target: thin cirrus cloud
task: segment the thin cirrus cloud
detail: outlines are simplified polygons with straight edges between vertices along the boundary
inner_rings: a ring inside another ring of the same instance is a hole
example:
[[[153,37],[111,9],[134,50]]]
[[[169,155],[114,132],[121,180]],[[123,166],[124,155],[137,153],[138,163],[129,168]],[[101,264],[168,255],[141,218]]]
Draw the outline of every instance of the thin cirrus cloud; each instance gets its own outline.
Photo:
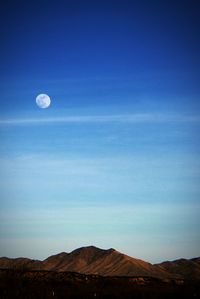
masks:
[[[28,124],[32,125],[36,124],[67,123],[125,123],[157,123],[180,122],[200,122],[200,117],[195,115],[190,115],[168,114],[156,114],[158,113],[147,114],[132,114],[110,115],[92,115],[70,116],[60,117],[38,118],[24,118],[2,119],[0,121],[0,125],[19,125]]]

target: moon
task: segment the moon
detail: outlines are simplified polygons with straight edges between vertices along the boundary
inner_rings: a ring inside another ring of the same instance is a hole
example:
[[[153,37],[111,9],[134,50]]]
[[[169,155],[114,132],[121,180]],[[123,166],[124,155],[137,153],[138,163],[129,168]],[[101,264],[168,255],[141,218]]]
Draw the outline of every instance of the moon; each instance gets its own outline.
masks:
[[[39,94],[36,98],[36,104],[37,104],[39,108],[48,108],[50,106],[51,102],[51,101],[50,97],[46,94]]]

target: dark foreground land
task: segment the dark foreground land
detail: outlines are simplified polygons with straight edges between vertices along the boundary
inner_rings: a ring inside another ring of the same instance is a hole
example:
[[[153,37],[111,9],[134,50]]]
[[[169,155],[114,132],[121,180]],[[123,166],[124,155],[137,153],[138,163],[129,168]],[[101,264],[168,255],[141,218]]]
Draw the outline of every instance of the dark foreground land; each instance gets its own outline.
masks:
[[[0,298],[3,299],[11,298],[30,299],[35,298],[39,299],[41,298],[82,299],[98,298],[105,299],[130,299],[134,298],[143,299],[149,298],[147,299],[186,298],[200,298],[200,281],[192,281],[180,279],[164,279],[160,279],[149,277],[106,277],[95,275],[86,275],[77,273],[69,272],[37,271],[14,270],[2,269],[0,272]]]

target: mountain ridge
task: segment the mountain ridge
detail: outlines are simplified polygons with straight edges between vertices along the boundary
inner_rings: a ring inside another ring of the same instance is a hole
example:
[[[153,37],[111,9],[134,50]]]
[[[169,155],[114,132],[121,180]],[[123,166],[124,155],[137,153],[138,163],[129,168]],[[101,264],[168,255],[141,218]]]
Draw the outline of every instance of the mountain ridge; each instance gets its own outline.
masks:
[[[0,268],[5,269],[19,269],[42,270],[61,272],[76,272],[86,274],[96,274],[104,276],[148,276],[162,278],[179,278],[200,279],[200,257],[189,259],[180,259],[172,261],[166,261],[156,264],[152,264],[143,260],[131,257],[112,248],[108,249],[103,249],[93,246],[89,246],[76,249],[69,253],[63,252],[50,256],[42,261],[26,258],[16,258],[0,257]]]

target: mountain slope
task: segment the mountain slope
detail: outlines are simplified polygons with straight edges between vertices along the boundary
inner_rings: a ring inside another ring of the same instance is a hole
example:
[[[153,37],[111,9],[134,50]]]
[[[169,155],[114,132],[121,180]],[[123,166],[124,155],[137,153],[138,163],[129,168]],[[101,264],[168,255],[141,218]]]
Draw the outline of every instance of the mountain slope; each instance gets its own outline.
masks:
[[[167,276],[166,272],[158,267],[155,267],[149,263],[145,262],[141,260],[132,258],[117,251],[113,249],[105,250],[100,249],[92,246],[77,249],[68,254],[59,254],[50,258],[46,259],[43,263],[45,270],[70,271],[81,272],[79,273],[95,274],[111,276],[130,276],[134,275],[159,276]]]
[[[26,258],[13,258],[1,257],[0,260],[0,268],[7,269],[5,268],[11,269],[32,270],[39,270],[43,269],[43,264],[42,262],[38,260],[34,260]]]
[[[165,262],[153,265],[152,264],[139,259],[132,258],[113,249],[104,250],[93,246],[83,247],[75,250],[70,253],[63,252],[49,257],[43,261],[40,261],[23,258],[13,259],[5,258],[0,258],[0,268],[17,268],[22,269],[45,270],[61,272],[62,271],[66,271],[77,272],[85,274],[96,274],[104,276],[147,276],[163,278],[177,278],[200,279],[200,258],[191,259],[191,260],[182,259],[171,262]]]
[[[179,259],[171,262],[169,261],[163,262],[159,264],[156,265],[159,266],[164,270],[170,273],[174,276],[176,275],[177,277],[179,276],[190,279],[194,279],[199,278],[200,280],[200,258],[194,258],[189,260],[185,259]]]
[[[89,246],[91,247],[86,247],[80,248],[75,250],[70,253],[64,253],[53,256],[46,259],[43,263],[46,270],[52,270],[53,266],[53,270],[62,271],[69,271],[82,272],[81,269],[90,264],[91,264],[100,258],[107,251],[95,247],[93,246]],[[59,259],[59,263],[58,265],[58,261]]]

